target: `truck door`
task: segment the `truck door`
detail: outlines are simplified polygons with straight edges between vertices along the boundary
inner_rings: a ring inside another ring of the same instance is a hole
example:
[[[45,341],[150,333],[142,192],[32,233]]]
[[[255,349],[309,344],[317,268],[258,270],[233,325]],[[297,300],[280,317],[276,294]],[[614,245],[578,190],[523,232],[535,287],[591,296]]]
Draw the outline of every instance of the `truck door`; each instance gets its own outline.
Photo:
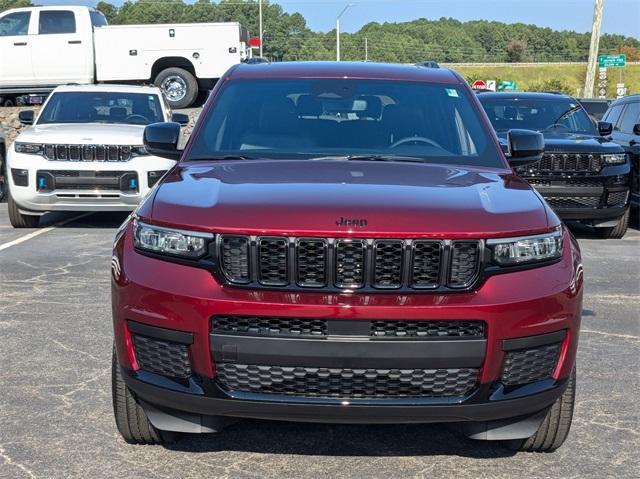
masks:
[[[32,51],[33,66],[36,80],[41,85],[52,85],[70,83],[92,83],[93,59],[91,54],[92,48],[92,32],[89,19],[77,18],[73,11],[56,9],[56,10],[39,10],[37,35],[34,36]]]
[[[19,11],[0,16],[0,86],[27,86],[33,82],[34,75],[32,64],[31,51],[32,47],[31,43],[32,35],[29,35],[29,24],[31,16],[31,12],[27,11]]]

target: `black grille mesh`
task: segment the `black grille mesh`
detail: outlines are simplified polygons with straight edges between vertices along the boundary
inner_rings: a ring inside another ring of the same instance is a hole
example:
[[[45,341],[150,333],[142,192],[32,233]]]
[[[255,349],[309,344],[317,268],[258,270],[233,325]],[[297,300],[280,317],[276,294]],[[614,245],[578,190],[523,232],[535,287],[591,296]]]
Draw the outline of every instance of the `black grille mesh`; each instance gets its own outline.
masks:
[[[371,336],[387,338],[392,337],[407,337],[411,338],[420,337],[467,337],[480,338],[484,337],[484,322],[480,321],[371,321]]]
[[[249,240],[245,237],[225,236],[222,240],[222,259],[223,269],[230,280],[234,282],[244,283],[249,281]]]
[[[338,241],[336,248],[336,284],[341,287],[360,287],[364,282],[364,259],[365,251],[364,242],[357,240],[353,241]]]
[[[473,281],[478,271],[479,246],[478,242],[457,242],[453,244],[451,252],[450,279],[449,284],[453,287],[462,287],[466,286]]]
[[[600,196],[567,197],[563,196],[545,196],[545,199],[550,206],[555,209],[576,208],[597,208],[600,203]]]
[[[550,378],[556,366],[560,350],[561,343],[556,343],[535,348],[509,352],[505,353],[505,357],[502,374],[502,382],[507,385],[512,385],[525,384],[544,379]]]
[[[573,153],[551,152],[545,154],[540,161],[518,168],[518,171],[522,173],[526,176],[526,173],[565,172],[588,173],[599,172],[603,165],[603,159],[601,155],[597,154],[579,154]]]
[[[288,240],[283,238],[262,238],[259,243],[259,276],[261,284],[270,285],[284,285],[288,284]]]
[[[325,319],[307,318],[301,318],[246,316],[238,316],[218,315],[213,318],[212,329],[213,333],[226,334],[242,334],[260,336],[270,336],[321,337],[327,335],[327,322]]]
[[[412,269],[411,284],[415,287],[425,288],[430,287],[436,287],[439,283],[441,264],[441,243],[432,241],[415,241],[414,245]]]
[[[142,370],[157,373],[166,376],[181,378],[187,378],[191,373],[191,367],[189,358],[188,347],[183,344],[154,339],[144,336],[134,334],[133,337],[134,342],[136,359]]]
[[[326,256],[327,244],[325,240],[319,239],[301,239],[298,243],[296,255],[297,263],[297,274],[298,284],[303,286],[316,287],[324,286],[327,282],[326,273]]]
[[[607,206],[624,206],[626,203],[628,195],[628,191],[620,191],[618,192],[609,192],[607,198]]]
[[[44,147],[44,153],[47,160],[56,161],[99,161],[122,162],[132,159],[132,147],[127,145],[84,145],[46,144]]]
[[[402,257],[404,253],[404,244],[400,241],[383,241],[375,242],[374,251],[374,286],[384,288],[399,288],[402,284],[402,266],[403,262]]]
[[[420,397],[464,397],[475,387],[479,370],[470,368],[456,369],[359,369],[291,367],[221,363],[217,365],[218,382],[228,390],[268,394],[325,398],[364,399],[374,399]]]

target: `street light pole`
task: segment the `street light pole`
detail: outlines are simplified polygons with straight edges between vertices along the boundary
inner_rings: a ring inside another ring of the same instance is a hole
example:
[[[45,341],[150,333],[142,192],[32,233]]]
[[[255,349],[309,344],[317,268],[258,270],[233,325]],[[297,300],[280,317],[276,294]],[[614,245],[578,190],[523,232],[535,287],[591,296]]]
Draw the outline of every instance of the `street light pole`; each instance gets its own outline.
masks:
[[[259,50],[260,54],[260,57],[263,57],[263,23],[262,4],[262,0],[259,0],[259,30],[260,46]]]
[[[349,8],[355,5],[351,3],[350,3],[345,6],[341,12],[337,17],[336,22],[336,60],[338,61],[342,60],[340,58],[340,20],[343,15],[347,10]]]

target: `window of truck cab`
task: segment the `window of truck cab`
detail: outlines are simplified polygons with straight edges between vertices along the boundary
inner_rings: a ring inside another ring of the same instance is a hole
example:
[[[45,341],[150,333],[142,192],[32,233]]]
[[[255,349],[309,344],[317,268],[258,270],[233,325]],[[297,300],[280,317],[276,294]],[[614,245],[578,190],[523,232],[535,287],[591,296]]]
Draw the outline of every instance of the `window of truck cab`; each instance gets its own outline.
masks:
[[[17,12],[11,13],[0,18],[0,37],[7,36],[22,36],[28,34],[29,25],[31,13],[27,11],[25,12]]]
[[[311,158],[334,155],[357,155],[413,156],[428,162],[459,165],[464,164],[500,168],[504,166],[490,134],[486,129],[467,89],[463,86],[399,80],[341,79],[323,78],[294,78],[232,80],[225,84],[216,97],[188,154],[187,161],[227,155],[268,158]]]
[[[76,25],[75,16],[72,11],[58,10],[40,10],[39,15],[39,27],[38,34],[71,34],[76,33]]]

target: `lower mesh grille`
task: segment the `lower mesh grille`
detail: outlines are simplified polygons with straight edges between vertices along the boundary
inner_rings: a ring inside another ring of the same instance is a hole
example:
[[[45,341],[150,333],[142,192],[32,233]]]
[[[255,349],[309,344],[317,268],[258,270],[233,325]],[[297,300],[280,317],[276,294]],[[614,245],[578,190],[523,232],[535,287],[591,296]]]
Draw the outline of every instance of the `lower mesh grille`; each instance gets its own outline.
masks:
[[[555,196],[544,197],[545,199],[550,206],[555,209],[572,208],[597,208],[600,204],[600,196],[569,197]]]
[[[267,394],[274,394],[320,398],[369,399],[424,397],[462,397],[468,395],[476,385],[478,370],[473,368],[453,369],[360,369],[292,367],[219,363],[217,369],[219,382],[226,390]]]
[[[612,192],[608,193],[607,200],[607,206],[624,206],[626,203],[628,195],[628,191],[620,191],[618,192]]]
[[[505,353],[505,357],[502,374],[502,382],[506,385],[520,385],[550,378],[556,366],[559,355],[561,343],[556,343],[535,348],[516,351],[512,351]]]
[[[480,321],[430,321],[426,322],[420,321],[371,321],[371,336],[380,337],[463,337],[481,338],[484,337],[484,322]]]
[[[185,378],[191,375],[191,368],[187,345],[154,339],[144,336],[134,334],[133,337],[136,359],[141,369],[147,371],[167,376],[179,378]]]
[[[221,315],[213,317],[212,328],[213,333],[226,334],[242,334],[258,336],[292,336],[301,337],[305,336],[312,337],[327,336],[327,321],[323,319],[305,318],[290,318],[247,316],[225,316]]]

